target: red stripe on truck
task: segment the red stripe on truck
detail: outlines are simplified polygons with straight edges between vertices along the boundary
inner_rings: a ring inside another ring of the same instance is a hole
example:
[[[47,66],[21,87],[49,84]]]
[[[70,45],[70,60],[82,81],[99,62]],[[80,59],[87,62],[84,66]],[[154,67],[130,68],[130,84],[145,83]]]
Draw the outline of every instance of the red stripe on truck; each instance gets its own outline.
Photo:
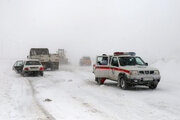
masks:
[[[110,67],[98,66],[96,66],[96,70],[97,68],[100,69],[110,69]]]
[[[128,73],[131,71],[123,69],[119,68],[116,68],[112,67],[110,68],[118,71],[122,71]]]
[[[99,66],[95,66],[94,64],[95,69],[113,69],[118,71],[122,71],[128,73],[131,71],[119,68],[111,67]]]

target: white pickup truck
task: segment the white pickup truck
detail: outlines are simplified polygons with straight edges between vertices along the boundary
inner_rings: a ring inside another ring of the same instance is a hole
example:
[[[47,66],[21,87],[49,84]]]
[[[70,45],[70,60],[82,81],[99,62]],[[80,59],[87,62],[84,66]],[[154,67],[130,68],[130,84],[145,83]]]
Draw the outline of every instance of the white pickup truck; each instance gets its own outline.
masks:
[[[137,85],[143,85],[147,86],[151,89],[155,89],[157,86],[161,78],[159,70],[155,68],[147,66],[149,65],[143,61],[140,57],[136,56],[134,52],[115,52],[114,55],[108,55],[104,54],[96,57],[96,62],[93,66],[93,72],[95,75],[95,79],[99,85],[103,84],[106,79],[117,81],[117,86],[123,89],[127,89],[129,87]]]

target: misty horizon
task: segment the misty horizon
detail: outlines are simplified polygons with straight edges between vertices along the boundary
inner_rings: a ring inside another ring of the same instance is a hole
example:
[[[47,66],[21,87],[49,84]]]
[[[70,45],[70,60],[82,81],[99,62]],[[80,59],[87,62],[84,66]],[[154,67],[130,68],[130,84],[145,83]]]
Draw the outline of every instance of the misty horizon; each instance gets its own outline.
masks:
[[[179,32],[180,28],[180,10],[179,6],[180,2],[177,0],[172,1],[168,0],[147,1],[141,0],[129,0],[127,1],[111,0],[112,1],[104,0],[97,1],[93,0],[86,0],[88,1],[79,0],[75,1],[71,0],[52,0],[54,1],[46,0],[30,0],[32,1],[24,0],[25,1],[19,0],[14,1],[12,0],[0,0],[0,57],[2,58],[6,57],[15,58],[25,58],[29,53],[30,48],[49,48],[50,53],[55,53],[58,48],[66,49],[67,55],[77,59],[84,55],[87,56],[95,57],[95,55],[104,53],[111,54],[115,51],[133,51],[137,53],[137,55],[141,55],[149,57],[154,57],[161,58],[169,56],[179,58],[176,52],[180,50],[179,38],[180,38]]]

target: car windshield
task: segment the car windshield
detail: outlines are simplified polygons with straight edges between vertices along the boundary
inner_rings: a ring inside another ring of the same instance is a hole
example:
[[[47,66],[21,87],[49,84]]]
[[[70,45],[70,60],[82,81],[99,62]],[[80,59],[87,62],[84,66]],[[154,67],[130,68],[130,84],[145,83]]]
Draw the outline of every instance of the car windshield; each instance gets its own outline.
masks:
[[[27,60],[26,65],[40,65],[42,64],[38,61],[28,61]]]
[[[139,57],[119,57],[119,61],[121,66],[127,66],[140,65],[145,65],[144,61]]]

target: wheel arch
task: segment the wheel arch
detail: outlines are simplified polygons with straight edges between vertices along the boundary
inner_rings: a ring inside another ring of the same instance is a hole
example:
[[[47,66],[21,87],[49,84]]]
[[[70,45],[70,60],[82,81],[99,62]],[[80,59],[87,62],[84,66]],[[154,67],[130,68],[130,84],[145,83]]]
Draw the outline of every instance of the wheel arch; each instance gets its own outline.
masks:
[[[127,76],[126,73],[121,72],[120,74],[119,72],[118,79],[119,79],[123,77],[126,77]]]

